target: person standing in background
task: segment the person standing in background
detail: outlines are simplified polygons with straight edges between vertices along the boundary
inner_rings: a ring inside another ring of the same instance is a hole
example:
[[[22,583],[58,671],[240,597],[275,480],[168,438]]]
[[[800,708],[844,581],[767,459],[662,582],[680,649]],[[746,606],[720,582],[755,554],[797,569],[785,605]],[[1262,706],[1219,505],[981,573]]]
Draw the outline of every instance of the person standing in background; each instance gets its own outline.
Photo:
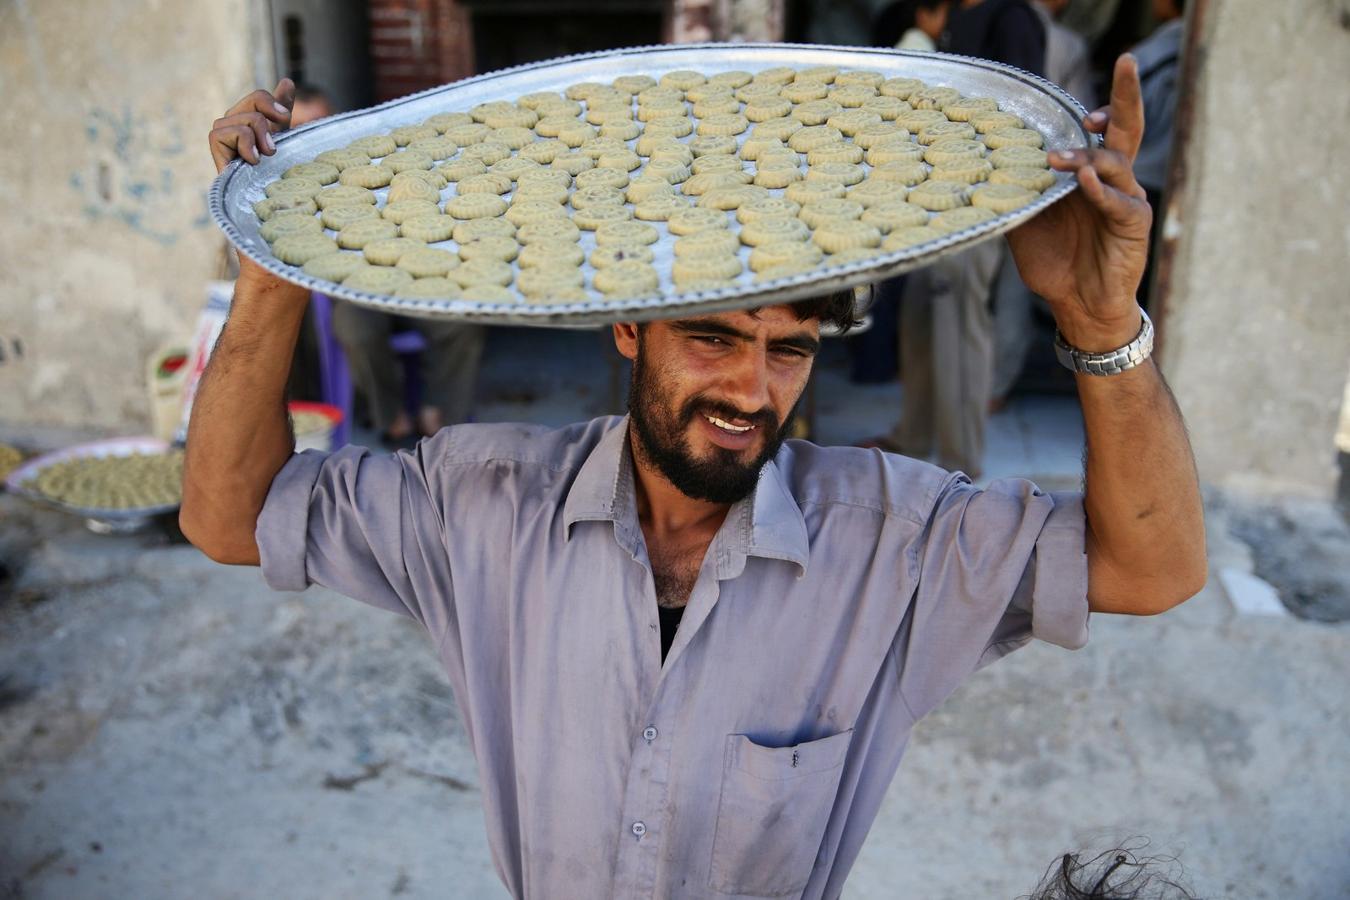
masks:
[[[900,50],[930,52],[937,51],[947,26],[952,0],[899,0],[882,8],[873,21],[873,45],[892,47]]]
[[[994,341],[991,296],[1005,253],[1003,242],[987,242],[944,258],[907,276],[901,296],[899,327],[901,380],[904,392],[900,419],[890,433],[863,443],[922,459],[934,454],[938,464],[977,479],[982,474],[986,424],[993,377]],[[966,0],[952,9],[944,50],[1003,63],[1040,74],[1044,71],[1045,31],[1026,0]]]
[[[989,410],[993,413],[1001,410],[1021,373],[1034,335],[1032,309],[1038,300],[1022,281],[1006,249],[994,295],[994,367]],[[1090,50],[1084,38],[1058,21],[1071,4],[1071,0],[1031,0],[1030,6],[1045,30],[1045,77],[1067,91],[1089,111],[1096,106],[1090,61]]]

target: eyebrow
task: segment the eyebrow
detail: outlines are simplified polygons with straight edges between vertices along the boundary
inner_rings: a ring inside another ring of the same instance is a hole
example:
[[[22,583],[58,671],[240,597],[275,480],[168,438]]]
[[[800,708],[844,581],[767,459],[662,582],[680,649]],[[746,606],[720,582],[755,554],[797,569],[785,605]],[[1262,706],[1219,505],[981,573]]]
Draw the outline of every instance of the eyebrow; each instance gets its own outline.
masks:
[[[672,322],[671,328],[685,334],[713,334],[745,341],[754,341],[756,336],[716,319],[689,319]],[[796,334],[774,339],[770,343],[774,345],[794,348],[812,356],[818,353],[820,346],[820,341],[805,334]]]

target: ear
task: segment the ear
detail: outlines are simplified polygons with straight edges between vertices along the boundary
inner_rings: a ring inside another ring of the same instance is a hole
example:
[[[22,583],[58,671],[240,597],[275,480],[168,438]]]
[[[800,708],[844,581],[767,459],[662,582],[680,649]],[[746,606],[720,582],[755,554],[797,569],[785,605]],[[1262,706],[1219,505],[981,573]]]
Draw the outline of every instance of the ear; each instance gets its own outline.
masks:
[[[630,360],[635,360],[638,352],[639,335],[637,322],[620,322],[613,325],[613,331],[616,348],[621,355]]]

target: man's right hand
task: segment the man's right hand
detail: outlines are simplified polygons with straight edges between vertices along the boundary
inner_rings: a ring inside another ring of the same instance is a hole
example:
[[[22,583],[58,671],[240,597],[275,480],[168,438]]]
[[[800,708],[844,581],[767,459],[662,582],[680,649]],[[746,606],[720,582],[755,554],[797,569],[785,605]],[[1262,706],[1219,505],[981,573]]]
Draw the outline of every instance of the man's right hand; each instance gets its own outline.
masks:
[[[288,78],[282,78],[272,93],[260,89],[244,97],[213,123],[209,136],[209,144],[218,173],[237,157],[255,165],[261,161],[261,157],[273,155],[276,149],[271,136],[290,127],[291,111],[294,104],[295,84]]]

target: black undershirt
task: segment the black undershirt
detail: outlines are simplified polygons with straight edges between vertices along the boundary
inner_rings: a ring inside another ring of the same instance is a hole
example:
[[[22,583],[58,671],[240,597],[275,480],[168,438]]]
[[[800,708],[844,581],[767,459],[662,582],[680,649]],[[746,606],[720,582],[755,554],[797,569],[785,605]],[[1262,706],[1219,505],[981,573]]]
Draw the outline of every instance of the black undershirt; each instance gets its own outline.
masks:
[[[684,610],[684,606],[676,607],[666,607],[658,606],[661,635],[661,656],[663,664],[674,639]]]

